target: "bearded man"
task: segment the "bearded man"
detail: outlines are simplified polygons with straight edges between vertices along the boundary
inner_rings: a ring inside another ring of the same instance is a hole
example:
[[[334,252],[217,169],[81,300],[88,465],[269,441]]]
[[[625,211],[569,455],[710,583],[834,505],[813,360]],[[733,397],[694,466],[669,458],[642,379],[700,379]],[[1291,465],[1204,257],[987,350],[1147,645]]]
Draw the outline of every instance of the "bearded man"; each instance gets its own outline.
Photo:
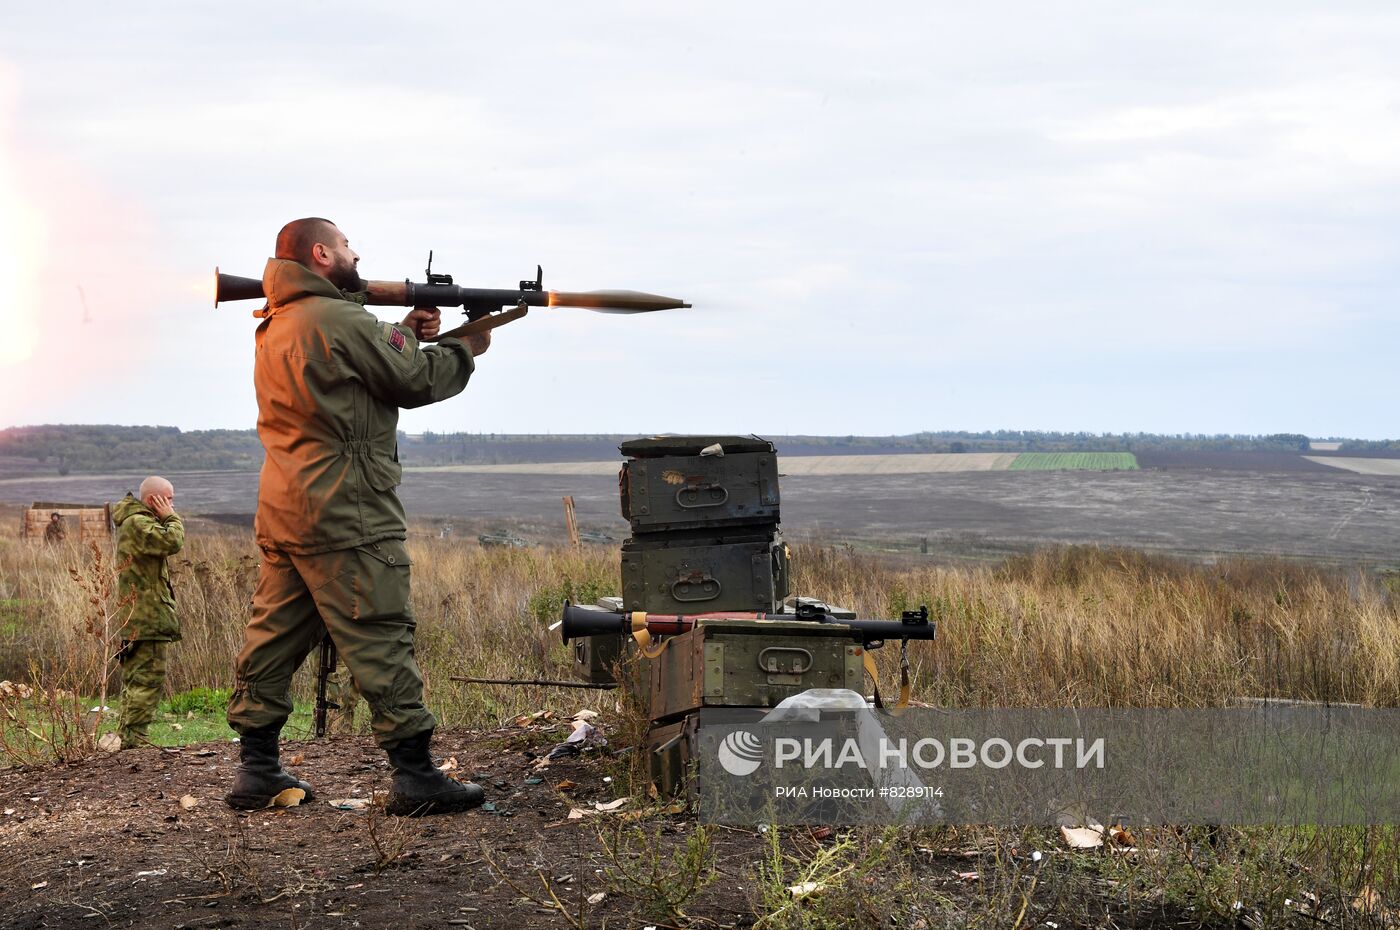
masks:
[[[293,707],[289,692],[292,675],[326,631],[370,709],[374,734],[394,768],[387,810],[391,814],[416,815],[466,810],[483,802],[482,788],[450,779],[434,767],[428,746],[437,721],[422,703],[423,680],[415,658],[405,511],[395,492],[401,476],[396,440],[398,409],[442,401],[461,392],[490,341],[488,333],[421,346],[440,331],[436,308],[416,309],[399,325],[382,322],[364,308],[358,257],[334,222],[308,217],[285,225],[262,278],[267,301],[256,336],[254,380],[259,407],[258,430],[265,452],[254,532],[263,555],[227,718],[241,738],[241,763],[225,802],[238,809],[259,809],[285,788],[301,788],[311,800],[311,786],[281,769],[278,736]]]

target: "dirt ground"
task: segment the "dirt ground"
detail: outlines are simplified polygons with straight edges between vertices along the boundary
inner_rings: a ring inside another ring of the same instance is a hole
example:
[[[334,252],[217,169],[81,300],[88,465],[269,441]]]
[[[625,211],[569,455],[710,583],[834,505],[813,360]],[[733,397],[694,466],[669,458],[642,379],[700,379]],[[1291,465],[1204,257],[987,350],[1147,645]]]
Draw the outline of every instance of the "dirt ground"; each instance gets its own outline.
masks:
[[[760,885],[756,864],[770,853],[770,836],[742,827],[710,827],[711,879],[677,911],[657,902],[657,884],[671,894],[694,873],[681,857],[696,828],[694,815],[675,802],[625,795],[626,764],[604,750],[539,766],[540,759],[567,730],[560,724],[479,732],[440,732],[434,746],[441,760],[456,760],[455,776],[474,779],[488,788],[488,805],[471,812],[415,820],[332,806],[332,799],[367,798],[388,788],[389,774],[382,755],[365,736],[283,744],[283,761],[316,786],[317,799],[301,806],[248,813],[232,811],[221,802],[237,763],[237,744],[217,742],[98,755],[72,765],[0,770],[0,927],[12,930],[108,927],[185,928],[532,928],[753,927],[759,913],[772,913],[774,884]],[[952,846],[900,846],[892,871],[857,872],[855,885],[819,902],[826,911],[777,926],[953,928],[974,920],[988,927],[1004,926],[1018,910],[1024,928],[1229,926],[1148,895],[1130,901],[1109,882],[1078,883],[1069,898],[1035,881],[1040,853],[1003,846],[969,849],[954,829]],[[833,880],[882,847],[878,832],[869,830],[853,853],[850,837],[823,827],[783,829],[782,852],[815,863],[826,853],[847,856]],[[592,810],[619,797],[630,798],[617,811],[570,819],[572,809]],[[1074,873],[1083,865],[1050,852],[1050,868]],[[779,875],[777,906],[796,908]]]
[[[76,765],[0,772],[0,925],[7,928],[124,927],[182,928],[291,927],[568,927],[571,921],[510,888],[507,877],[530,895],[546,900],[541,874],[576,917],[581,900],[590,925],[638,926],[647,909],[611,887],[602,873],[611,864],[599,847],[599,824],[611,814],[569,821],[569,810],[615,799],[617,782],[605,782],[615,765],[595,755],[557,761],[538,771],[535,762],[561,734],[536,727],[481,733],[439,733],[435,752],[458,761],[456,773],[485,785],[493,810],[415,820],[333,808],[327,801],[387,790],[389,775],[383,754],[365,737],[287,744],[282,756],[316,787],[318,799],[302,807],[249,813],[233,812],[221,802],[237,761],[236,743],[209,743],[168,751],[145,749],[100,756]],[[717,838],[721,879],[709,888],[694,915],[731,926],[748,910],[740,870],[757,844],[757,834],[728,830]],[[659,833],[662,847],[682,843],[689,828],[684,817],[653,806],[659,813],[636,823]],[[601,891],[607,896],[591,908],[584,899]],[[181,806],[185,795],[196,800],[191,810]]]

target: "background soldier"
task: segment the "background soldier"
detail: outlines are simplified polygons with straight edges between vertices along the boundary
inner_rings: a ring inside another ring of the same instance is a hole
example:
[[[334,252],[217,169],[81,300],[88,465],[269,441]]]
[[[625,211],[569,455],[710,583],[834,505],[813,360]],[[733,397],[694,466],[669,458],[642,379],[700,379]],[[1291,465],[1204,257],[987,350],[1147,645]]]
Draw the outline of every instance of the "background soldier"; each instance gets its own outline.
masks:
[[[63,518],[61,514],[57,512],[52,512],[50,521],[45,528],[45,543],[53,545],[63,542],[66,537],[66,532],[63,522]]]
[[[117,617],[124,620],[122,653],[122,697],[119,733],[123,750],[147,742],[147,730],[156,713],[164,687],[167,643],[180,639],[180,631],[166,559],[183,548],[184,526],[173,508],[174,488],[168,480],[154,475],[144,480],[138,491],[139,499],[129,493],[115,506],[112,517],[117,527],[116,559],[120,570],[118,581],[119,597],[132,599]]]
[[[290,222],[278,235],[276,255],[266,266],[262,285],[269,301],[256,335],[254,380],[259,406],[258,431],[266,452],[260,482],[255,534],[263,555],[227,721],[241,735],[241,762],[226,803],[236,808],[261,808],[286,787],[311,788],[280,768],[277,738],[293,707],[289,692],[292,675],[326,630],[370,708],[376,738],[395,769],[386,809],[393,814],[443,813],[477,806],[484,798],[480,787],[450,780],[433,766],[428,747],[437,721],[422,703],[422,677],[413,655],[414,630],[405,512],[394,490],[400,479],[396,440],[398,408],[421,406],[460,394],[474,368],[473,356],[489,346],[487,334],[421,348],[418,339],[434,337],[439,329],[437,309],[414,309],[400,326],[384,323],[347,296],[365,288],[357,273],[358,259],[340,230],[328,220],[312,218]]]

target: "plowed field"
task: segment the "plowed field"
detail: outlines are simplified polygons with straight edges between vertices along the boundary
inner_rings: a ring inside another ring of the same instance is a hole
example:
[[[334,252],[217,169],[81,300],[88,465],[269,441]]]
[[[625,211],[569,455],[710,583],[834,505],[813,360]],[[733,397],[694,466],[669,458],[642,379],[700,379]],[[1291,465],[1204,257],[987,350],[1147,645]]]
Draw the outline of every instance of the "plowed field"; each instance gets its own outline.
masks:
[[[1275,554],[1346,560],[1390,561],[1400,549],[1400,480],[1383,474],[1358,474],[1326,464],[1337,457],[1244,453],[1144,455],[1138,471],[918,471],[919,462],[906,463],[904,471],[819,473],[799,470],[800,457],[782,458],[782,525],[789,535],[916,551],[927,537],[930,554],[992,556],[1057,542],[1126,546],[1186,554]],[[573,495],[581,527],[622,539],[630,535],[619,511],[616,461],[571,474],[408,468],[399,492],[412,519],[436,532],[450,524],[457,537],[510,527],[535,543],[558,543],[565,537],[561,496]],[[256,509],[256,473],[223,472],[173,475],[183,512],[232,523]],[[138,484],[143,474],[0,481],[0,500],[13,505],[45,500],[113,501]],[[874,459],[978,460],[972,454],[941,456],[878,456]],[[1364,459],[1365,464],[1389,466],[1393,459]],[[844,456],[843,462],[858,462],[864,456]]]
[[[1307,456],[1309,461],[1363,475],[1394,477],[1400,477],[1400,459],[1386,458],[1372,458],[1329,456]]]

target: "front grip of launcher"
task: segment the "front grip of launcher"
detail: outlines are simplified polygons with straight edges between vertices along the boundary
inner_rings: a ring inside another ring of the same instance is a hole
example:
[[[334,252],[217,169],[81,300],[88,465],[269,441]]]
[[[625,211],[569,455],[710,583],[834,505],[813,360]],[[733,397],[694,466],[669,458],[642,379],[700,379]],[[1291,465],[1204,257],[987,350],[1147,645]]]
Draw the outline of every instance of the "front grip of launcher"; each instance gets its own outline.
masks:
[[[462,338],[488,331],[524,317],[528,311],[528,306],[517,306],[505,311],[490,314],[479,319],[469,322],[447,332],[438,334],[433,341],[437,341],[447,338]]]

